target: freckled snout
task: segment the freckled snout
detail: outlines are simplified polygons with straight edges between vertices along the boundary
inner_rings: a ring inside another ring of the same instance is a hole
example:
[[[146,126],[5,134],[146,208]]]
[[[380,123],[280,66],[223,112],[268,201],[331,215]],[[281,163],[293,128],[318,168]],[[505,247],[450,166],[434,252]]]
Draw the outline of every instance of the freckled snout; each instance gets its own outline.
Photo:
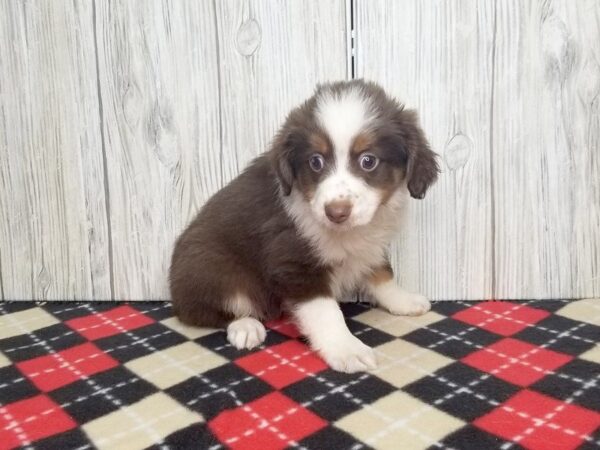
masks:
[[[325,205],[325,211],[326,215],[330,221],[339,224],[345,222],[349,218],[352,211],[352,204],[348,201],[333,201]]]

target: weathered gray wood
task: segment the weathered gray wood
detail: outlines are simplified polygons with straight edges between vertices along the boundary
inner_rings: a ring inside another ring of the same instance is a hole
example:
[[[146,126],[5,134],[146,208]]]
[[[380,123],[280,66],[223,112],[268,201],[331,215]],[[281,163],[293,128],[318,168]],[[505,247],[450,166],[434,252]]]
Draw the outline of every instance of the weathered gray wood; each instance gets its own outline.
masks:
[[[99,115],[93,29],[92,2],[39,1],[33,2],[5,0],[0,3],[0,266],[3,296],[7,299],[39,299],[110,298],[109,252]]]
[[[496,296],[503,298],[572,298],[600,296],[600,2],[593,0],[572,1],[560,0],[543,2],[497,1],[495,65],[493,100],[492,160],[496,211],[494,225],[496,257]]]
[[[493,0],[479,1],[476,8],[471,1],[438,2],[379,0],[357,0],[356,5],[356,70],[358,76],[377,81],[409,107],[418,109],[424,129],[435,151],[440,154],[443,172],[438,182],[423,201],[413,201],[408,223],[392,253],[394,265],[401,284],[435,299],[472,299],[489,298],[492,293],[492,241],[491,226],[492,208],[490,146],[490,122],[493,39]]]
[[[0,299],[151,299],[168,297],[166,276],[173,240],[210,195],[239,173],[250,159],[263,151],[291,107],[309,96],[316,82],[348,77],[348,1],[267,2],[256,0],[207,2],[191,0],[16,1],[0,0]],[[600,296],[600,45],[600,3],[594,0],[511,1],[449,2],[354,0],[356,36],[355,75],[379,81],[401,100],[420,111],[424,129],[442,158],[444,173],[424,202],[412,201],[412,216],[392,256],[402,284],[438,299],[583,297]]]
[[[276,2],[225,0],[216,2],[220,46],[222,129],[222,168],[225,181],[229,181],[239,173],[249,161],[267,148],[269,142],[291,108],[311,95],[317,82],[346,79],[346,32],[345,1],[339,0],[325,2],[316,0],[292,2]]]
[[[317,81],[345,77],[345,53],[344,2],[242,2],[234,1],[202,2],[192,1],[125,1],[98,2],[97,20],[99,65],[110,199],[115,299],[152,299],[168,297],[166,276],[173,241],[204,201],[221,186],[239,173],[251,158],[265,150],[276,128],[283,120],[290,107],[308,95]]]
[[[475,9],[472,2],[357,1],[357,73],[380,81],[407,103],[418,108],[435,149],[443,155],[445,172],[428,201],[420,204],[399,249],[394,254],[401,281],[433,298],[571,298],[599,296],[600,288],[600,80],[600,3],[593,1],[478,2]]]
[[[96,21],[99,73],[109,194],[113,252],[114,294],[115,299],[154,299],[167,298],[167,276],[170,253],[175,236],[191,218],[194,212],[221,184],[219,144],[219,108],[218,49],[213,3],[192,1],[123,1],[97,1]]]

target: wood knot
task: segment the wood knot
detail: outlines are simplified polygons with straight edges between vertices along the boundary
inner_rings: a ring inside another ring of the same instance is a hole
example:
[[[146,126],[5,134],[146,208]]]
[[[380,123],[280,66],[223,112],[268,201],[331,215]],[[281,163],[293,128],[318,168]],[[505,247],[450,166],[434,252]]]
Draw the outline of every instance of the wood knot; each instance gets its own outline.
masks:
[[[170,103],[165,100],[161,103],[155,101],[153,106],[148,115],[146,123],[145,137],[148,144],[152,149],[163,166],[172,169],[180,159],[180,153],[178,143],[178,137],[173,126],[173,111]]]
[[[463,167],[469,158],[473,147],[473,143],[471,139],[462,133],[458,133],[451,138],[446,145],[444,152],[444,159],[449,169],[453,171]]]
[[[131,130],[136,130],[139,124],[142,114],[142,110],[141,105],[143,96],[138,86],[134,83],[129,83],[126,87],[122,97],[122,108],[125,120],[126,123]]]
[[[45,299],[48,291],[52,282],[52,277],[45,265],[42,265],[36,277],[36,284],[38,289],[41,293],[41,298]]]
[[[242,23],[238,29],[235,42],[237,51],[242,55],[248,57],[252,56],[256,52],[260,45],[261,39],[261,30],[257,21],[253,19],[248,19]]]
[[[568,78],[572,71],[575,60],[576,53],[572,39],[568,30],[564,22],[558,18],[554,17],[550,17],[542,24],[542,47],[545,60],[545,64],[546,78],[550,80],[555,79],[562,81]]]

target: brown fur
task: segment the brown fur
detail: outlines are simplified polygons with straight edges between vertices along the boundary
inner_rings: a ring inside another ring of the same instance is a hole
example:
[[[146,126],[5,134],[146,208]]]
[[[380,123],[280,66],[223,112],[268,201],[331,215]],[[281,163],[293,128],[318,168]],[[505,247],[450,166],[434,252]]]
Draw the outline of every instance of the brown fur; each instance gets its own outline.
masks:
[[[371,132],[362,132],[355,137],[351,145],[350,151],[352,154],[357,156],[369,150],[375,143],[374,137]]]
[[[394,275],[391,265],[390,266],[389,262],[382,266],[374,269],[369,278],[369,282],[375,285],[381,284],[388,281],[392,280]]]
[[[427,188],[436,181],[439,170],[436,154],[430,149],[429,144],[418,124],[417,114],[411,110],[405,110],[403,106],[386,95],[382,88],[373,83],[360,80],[355,80],[348,82],[339,82],[317,87],[316,96],[325,88],[335,93],[359,84],[366,93],[379,114],[369,132],[363,133],[356,138],[353,148],[371,153],[380,158],[381,163],[377,169],[372,172],[364,172],[359,168],[357,159],[353,164],[352,169],[370,184],[386,192],[386,200],[399,185],[399,179],[405,180],[411,196],[418,199],[424,198]],[[327,170],[317,173],[313,172],[306,163],[310,155],[319,151],[319,145],[315,145],[314,134],[323,135],[313,115],[316,105],[316,99],[314,95],[305,103],[292,111],[275,139],[273,148],[280,150],[272,152],[277,173],[281,180],[284,195],[290,195],[292,183],[296,182],[301,192],[314,192],[314,187],[322,177],[327,176]],[[331,163],[333,156],[330,151],[323,154],[327,163]]]
[[[298,234],[278,199],[278,186],[277,179],[267,158],[263,156],[256,160],[242,174],[209,200],[200,213],[176,242],[170,272],[170,284],[174,310],[183,322],[201,326],[223,326],[233,319],[232,314],[226,312],[225,303],[237,293],[247,295],[253,303],[259,317],[266,318],[279,315],[282,298],[300,300],[322,295],[330,295],[327,281],[329,269],[317,261],[307,243]]]
[[[331,268],[320,263],[309,243],[301,236],[282,205],[281,196],[289,195],[294,185],[309,200],[319,182],[333,164],[334,153],[326,133],[318,127],[314,114],[316,100],[314,96],[292,111],[274,140],[270,151],[254,160],[244,172],[210,199],[176,242],[170,269],[170,288],[174,311],[183,322],[199,326],[222,327],[235,318],[226,303],[237,294],[248,296],[258,317],[263,319],[279,315],[283,301],[296,302],[318,297],[332,295],[329,283]],[[389,98],[376,84],[353,81],[320,86],[317,90],[330,89],[333,93],[358,84],[368,93],[379,114],[370,132],[356,141],[354,146],[379,157],[381,162],[373,172],[364,172],[353,162],[351,170],[363,177],[367,183],[383,191],[383,202],[405,181],[412,196],[422,199],[428,186],[436,180],[438,169],[435,157],[417,124],[416,115]],[[326,168],[318,174],[309,168],[308,160],[313,153],[320,153],[325,158]],[[387,277],[386,267],[374,271],[377,280]]]
[[[323,155],[328,155],[332,153],[331,144],[327,136],[323,135],[319,133],[313,133],[310,137],[310,147],[318,152]]]

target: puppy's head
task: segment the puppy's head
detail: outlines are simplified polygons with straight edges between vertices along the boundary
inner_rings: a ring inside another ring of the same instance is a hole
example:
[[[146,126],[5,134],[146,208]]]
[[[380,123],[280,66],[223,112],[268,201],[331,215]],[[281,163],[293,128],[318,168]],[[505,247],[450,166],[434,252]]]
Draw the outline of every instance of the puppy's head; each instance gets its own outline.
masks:
[[[318,86],[314,96],[291,112],[275,139],[271,151],[271,157],[284,196],[289,196],[294,189],[310,207],[310,211],[322,225],[341,229],[368,224],[381,206],[385,204],[397,190],[406,187],[413,198],[421,199],[430,185],[436,180],[439,170],[435,153],[431,151],[413,111],[404,110],[402,105],[387,96],[378,85],[358,80]]]

